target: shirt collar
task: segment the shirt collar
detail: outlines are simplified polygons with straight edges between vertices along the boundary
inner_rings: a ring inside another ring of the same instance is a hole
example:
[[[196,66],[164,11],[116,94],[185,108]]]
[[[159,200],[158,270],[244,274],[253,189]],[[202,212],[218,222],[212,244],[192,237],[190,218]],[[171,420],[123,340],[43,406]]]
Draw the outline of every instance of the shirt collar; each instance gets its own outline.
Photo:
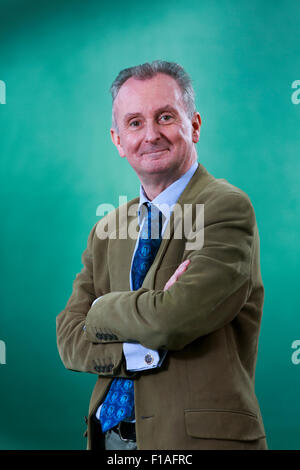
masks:
[[[140,208],[143,203],[148,202],[157,206],[161,211],[166,219],[168,219],[173,206],[175,205],[181,194],[189,182],[196,170],[198,166],[198,161],[196,161],[184,175],[183,175],[159,194],[150,202],[145,193],[142,185],[140,185],[140,197],[138,209],[139,225],[141,224],[140,215]]]

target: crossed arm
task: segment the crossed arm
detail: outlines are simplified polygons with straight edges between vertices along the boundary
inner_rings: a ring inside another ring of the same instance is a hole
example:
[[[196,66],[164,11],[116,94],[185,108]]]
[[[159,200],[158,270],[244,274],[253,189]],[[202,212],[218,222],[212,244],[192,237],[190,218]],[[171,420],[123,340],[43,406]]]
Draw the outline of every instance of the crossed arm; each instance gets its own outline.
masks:
[[[126,366],[127,370],[133,371],[137,371],[148,370],[158,367],[160,367],[164,360],[167,351],[161,352],[145,347],[138,343],[124,342],[123,345],[123,350],[126,362]],[[187,261],[182,262],[172,275],[165,285],[163,290],[166,290],[172,286],[180,276],[186,269],[190,262],[190,260],[185,260]],[[92,306],[101,299],[104,297],[100,296],[101,297],[96,298],[92,305]],[[86,325],[84,325],[83,329],[86,330]]]
[[[123,343],[135,341],[151,349],[179,350],[196,339],[221,327],[235,317],[247,300],[251,286],[251,270],[252,250],[256,224],[253,208],[248,199],[238,193],[231,193],[225,197],[218,197],[213,200],[206,212],[205,231],[205,240],[203,248],[197,251],[185,252],[186,264],[180,267],[169,280],[164,289],[157,291],[141,288],[136,291],[106,293],[100,301],[91,306],[95,297],[93,279],[92,241],[95,229],[90,235],[87,249],[83,256],[84,268],[75,280],[73,293],[65,309],[57,318],[57,338],[60,355],[66,367],[70,369],[114,376],[133,376],[126,370],[122,349]],[[85,323],[86,329],[84,334],[82,328]]]
[[[87,249],[84,252],[82,258],[84,267],[81,272],[77,275],[73,285],[73,292],[65,308],[58,316],[56,320],[57,338],[57,343],[60,356],[66,368],[71,370],[84,372],[95,373],[99,375],[119,377],[132,377],[137,374],[126,369],[126,364],[123,352],[123,342],[117,341],[102,344],[97,341],[87,341],[83,331],[85,327],[86,316],[92,304],[95,296],[94,288],[92,258],[90,248],[91,243],[95,230],[95,226],[89,236]],[[165,290],[171,287],[185,270],[190,261],[185,261],[178,267],[165,286]]]

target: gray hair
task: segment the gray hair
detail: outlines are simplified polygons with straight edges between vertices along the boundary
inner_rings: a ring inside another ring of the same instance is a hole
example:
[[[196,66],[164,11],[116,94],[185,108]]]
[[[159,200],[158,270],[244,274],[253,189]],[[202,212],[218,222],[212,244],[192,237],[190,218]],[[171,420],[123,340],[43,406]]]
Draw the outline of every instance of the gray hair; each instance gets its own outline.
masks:
[[[116,78],[113,82],[110,88],[110,92],[112,96],[112,126],[118,133],[118,128],[114,111],[114,102],[121,87],[129,78],[133,77],[140,80],[150,79],[159,73],[163,73],[170,76],[175,79],[181,90],[183,99],[188,116],[191,120],[196,110],[195,103],[195,94],[190,76],[187,73],[180,65],[174,62],[169,62],[161,60],[156,60],[151,63],[147,62],[143,64],[127,68],[121,70]]]

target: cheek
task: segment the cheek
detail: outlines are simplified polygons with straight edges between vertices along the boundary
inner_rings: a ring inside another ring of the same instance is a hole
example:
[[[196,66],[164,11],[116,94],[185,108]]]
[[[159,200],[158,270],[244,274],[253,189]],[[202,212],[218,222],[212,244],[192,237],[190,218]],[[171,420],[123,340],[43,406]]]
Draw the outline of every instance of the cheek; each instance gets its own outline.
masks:
[[[176,141],[178,144],[179,145],[184,146],[188,146],[190,141],[191,141],[191,136],[189,135],[190,129],[184,126],[183,126],[179,128],[176,137]]]
[[[126,141],[127,143],[127,147],[133,151],[138,148],[141,143],[142,139],[142,138],[141,134],[137,133],[129,135]]]
[[[174,127],[170,127],[164,129],[162,133],[173,145],[177,145],[181,143],[182,143],[184,134],[184,129],[181,129],[183,128],[178,126]]]
[[[124,151],[124,152],[132,154],[133,153],[137,150],[139,143],[138,145],[138,140],[136,137],[131,135],[129,136],[124,135],[122,141],[120,142]]]

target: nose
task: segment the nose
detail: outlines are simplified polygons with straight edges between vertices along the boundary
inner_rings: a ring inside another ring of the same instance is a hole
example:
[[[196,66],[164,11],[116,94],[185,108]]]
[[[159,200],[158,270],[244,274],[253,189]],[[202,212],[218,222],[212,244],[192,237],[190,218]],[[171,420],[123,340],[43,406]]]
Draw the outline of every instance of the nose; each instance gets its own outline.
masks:
[[[145,125],[145,142],[154,142],[160,139],[160,134],[159,125],[155,122],[151,121],[147,121]]]

